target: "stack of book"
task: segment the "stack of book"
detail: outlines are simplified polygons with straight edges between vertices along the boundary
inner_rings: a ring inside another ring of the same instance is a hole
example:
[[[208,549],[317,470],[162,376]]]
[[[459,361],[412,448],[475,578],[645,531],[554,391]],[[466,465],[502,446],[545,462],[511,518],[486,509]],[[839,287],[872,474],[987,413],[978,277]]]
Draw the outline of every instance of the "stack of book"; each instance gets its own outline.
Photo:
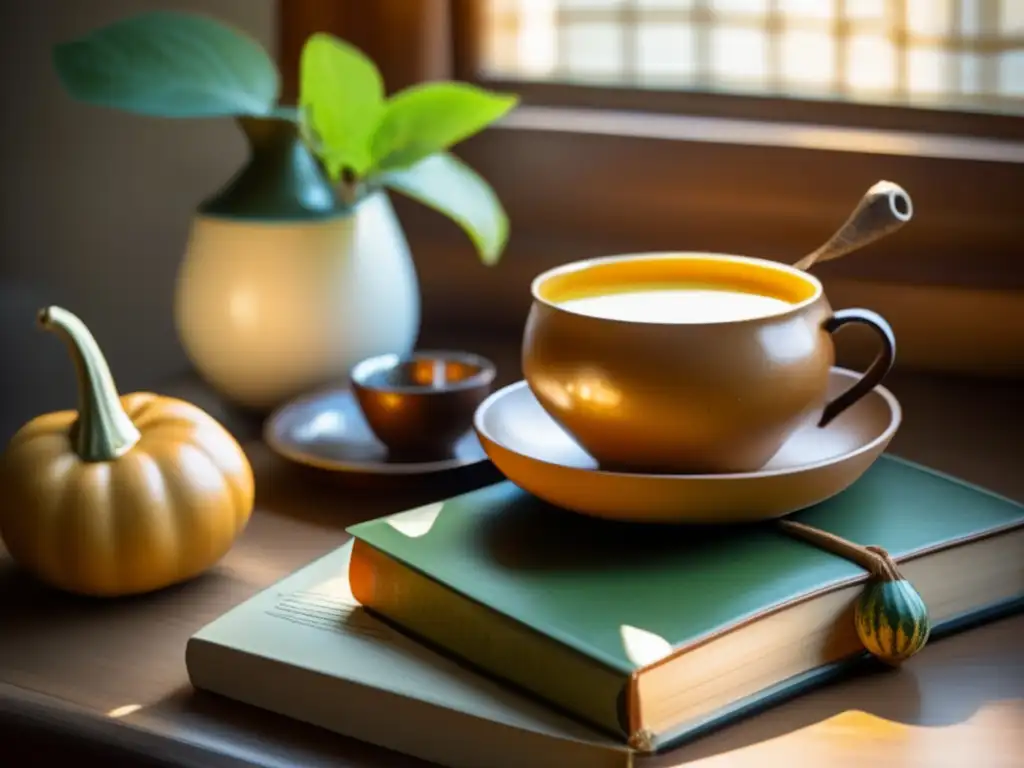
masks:
[[[195,686],[401,752],[452,766],[628,766],[871,662],[854,628],[854,605],[869,574],[848,560],[788,535],[771,522],[727,529],[633,525],[586,518],[547,505],[505,481],[438,503],[351,527],[352,541],[227,613],[192,637],[187,647],[187,669]],[[1024,506],[903,460],[884,455],[850,490],[790,518],[845,538],[886,548],[929,607],[931,640],[1024,607]]]

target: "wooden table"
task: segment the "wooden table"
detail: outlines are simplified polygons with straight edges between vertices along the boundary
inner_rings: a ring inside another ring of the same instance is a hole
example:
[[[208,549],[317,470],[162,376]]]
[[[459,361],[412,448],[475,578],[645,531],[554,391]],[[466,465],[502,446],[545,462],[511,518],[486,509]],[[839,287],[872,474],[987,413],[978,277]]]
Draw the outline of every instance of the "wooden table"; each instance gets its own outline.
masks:
[[[259,423],[232,413],[187,376],[163,390],[192,400],[226,423],[244,442],[257,474],[257,511],[243,536],[217,569],[190,583],[142,598],[113,601],[88,600],[57,593],[28,580],[0,549],[0,765],[18,766],[47,757],[101,756],[107,766],[414,766],[421,762],[190,689],[182,655],[188,636],[229,608],[345,541],[344,526],[498,480],[491,466],[403,484],[321,473],[289,465],[270,454],[259,441]],[[806,695],[655,760],[655,766],[762,766],[779,764],[845,766],[1024,766],[1024,616],[1016,616],[934,644],[899,671],[859,678]],[[906,419],[890,450],[1024,501],[1024,432],[1020,427],[1024,390],[1021,382],[970,380],[895,372],[888,384],[904,405]],[[516,377],[515,359],[490,351],[503,365],[502,383]]]

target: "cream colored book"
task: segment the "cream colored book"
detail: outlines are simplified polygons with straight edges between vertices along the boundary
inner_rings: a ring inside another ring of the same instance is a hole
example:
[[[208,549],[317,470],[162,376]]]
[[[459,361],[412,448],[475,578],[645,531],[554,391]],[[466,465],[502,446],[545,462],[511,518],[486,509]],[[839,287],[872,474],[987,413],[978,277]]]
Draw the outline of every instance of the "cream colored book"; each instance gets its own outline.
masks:
[[[352,544],[348,544],[296,572],[226,613],[193,636],[187,644],[186,665],[193,686],[386,748],[456,768],[627,768],[634,764],[627,748],[422,646],[366,613],[353,597],[347,577]]]

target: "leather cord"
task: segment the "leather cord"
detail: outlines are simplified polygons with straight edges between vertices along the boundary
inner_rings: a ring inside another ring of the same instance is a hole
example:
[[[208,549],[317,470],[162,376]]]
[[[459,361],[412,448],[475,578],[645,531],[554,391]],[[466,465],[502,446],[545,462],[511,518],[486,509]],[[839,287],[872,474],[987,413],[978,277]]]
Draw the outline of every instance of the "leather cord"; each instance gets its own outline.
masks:
[[[879,581],[898,581],[903,579],[895,562],[885,549],[875,546],[863,546],[826,531],[805,524],[790,520],[779,520],[776,524],[787,533],[853,562],[861,566]]]

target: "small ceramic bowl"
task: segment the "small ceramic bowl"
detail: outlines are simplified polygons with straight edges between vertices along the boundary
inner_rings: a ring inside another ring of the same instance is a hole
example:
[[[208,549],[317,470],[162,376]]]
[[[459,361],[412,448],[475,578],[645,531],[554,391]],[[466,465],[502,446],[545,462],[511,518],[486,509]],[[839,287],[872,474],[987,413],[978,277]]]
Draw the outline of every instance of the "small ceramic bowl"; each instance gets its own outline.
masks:
[[[451,454],[455,445],[471,428],[476,409],[490,393],[495,376],[495,365],[485,358],[465,352],[423,351],[403,356],[388,354],[363,360],[352,369],[350,376],[352,389],[369,427],[392,455],[419,459],[444,457]]]

